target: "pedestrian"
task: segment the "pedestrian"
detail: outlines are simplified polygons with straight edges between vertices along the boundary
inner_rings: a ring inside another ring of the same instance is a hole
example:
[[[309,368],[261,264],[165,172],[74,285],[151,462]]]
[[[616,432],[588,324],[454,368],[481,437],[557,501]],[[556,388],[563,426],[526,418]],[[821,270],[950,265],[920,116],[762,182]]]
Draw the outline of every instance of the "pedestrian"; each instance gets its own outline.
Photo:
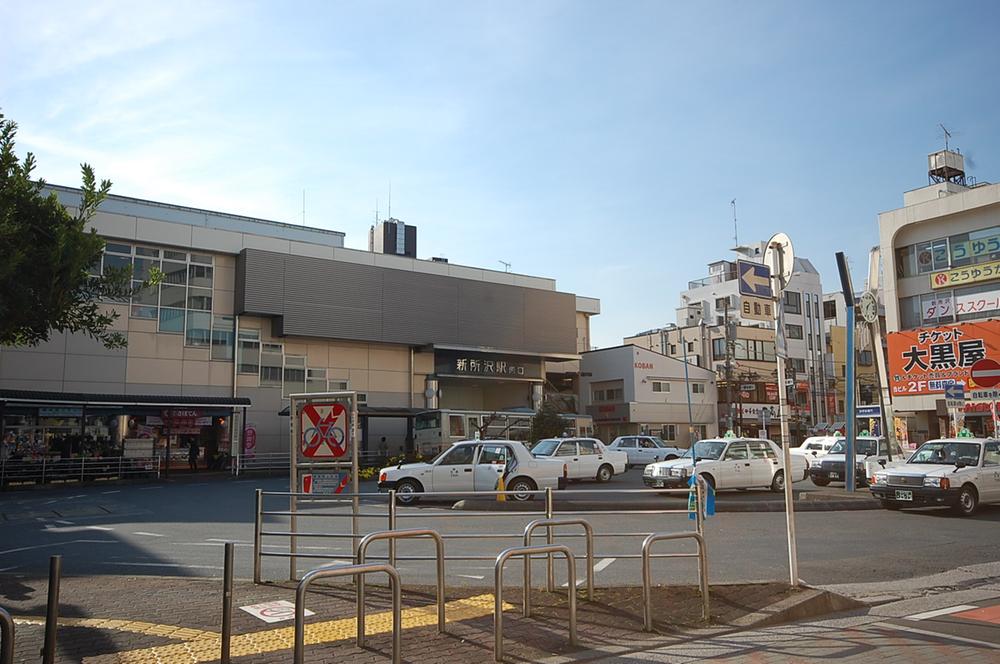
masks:
[[[189,454],[188,454],[190,470],[197,472],[197,459],[198,461],[199,450],[197,442],[192,440],[189,444]]]

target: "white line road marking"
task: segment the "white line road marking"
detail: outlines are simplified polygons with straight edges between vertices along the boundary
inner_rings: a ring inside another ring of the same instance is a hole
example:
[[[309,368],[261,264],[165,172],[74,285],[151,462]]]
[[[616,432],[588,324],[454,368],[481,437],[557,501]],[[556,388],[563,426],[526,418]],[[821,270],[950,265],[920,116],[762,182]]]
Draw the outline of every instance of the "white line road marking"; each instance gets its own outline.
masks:
[[[221,570],[225,568],[221,566],[201,565],[170,563],[150,563],[128,562],[104,562],[103,565],[123,566],[146,567],[186,568],[195,569],[204,569]]]
[[[106,491],[100,492],[104,495],[120,493],[122,491],[120,490],[112,490],[110,491]]]
[[[9,571],[17,569],[17,568],[21,566],[12,566],[10,567],[0,568],[0,573]]]
[[[165,537],[165,535],[156,533],[140,531],[133,532],[134,535],[146,536],[151,537]]]
[[[53,500],[47,501],[43,504],[48,505],[53,504],[59,502],[58,498]]]
[[[56,523],[63,525],[67,525],[71,526],[76,524],[74,522],[66,520],[55,520],[55,524]]]
[[[86,497],[86,495],[84,494],[80,494],[78,495],[71,496],[66,499],[67,500],[72,500]]]
[[[996,649],[997,645],[993,642],[988,642],[956,636],[945,633],[908,627],[895,624],[883,624],[887,630],[897,630],[954,641],[964,643],[981,646],[991,649]]]
[[[41,531],[48,533],[66,533],[86,531],[113,531],[113,527],[95,526],[67,526],[57,527],[47,526]]]
[[[958,605],[956,606],[925,612],[904,617],[906,620],[915,621],[919,621],[963,611],[977,608],[976,606],[968,605]]]
[[[599,572],[605,569],[617,559],[612,557],[613,558],[604,558],[597,562],[594,566],[594,571]]]
[[[81,543],[115,544],[120,543],[116,540],[101,540],[79,539],[69,541],[29,546],[0,551],[0,555],[32,550],[62,546]]]
[[[484,576],[478,575],[455,574],[453,575],[457,577],[459,577],[480,580],[484,579]]]
[[[606,568],[617,559],[615,558],[604,558],[597,562],[594,566],[594,572],[599,572]],[[580,586],[586,581],[585,577],[577,580],[575,585]],[[569,582],[566,582],[561,585],[561,587],[567,587]]]

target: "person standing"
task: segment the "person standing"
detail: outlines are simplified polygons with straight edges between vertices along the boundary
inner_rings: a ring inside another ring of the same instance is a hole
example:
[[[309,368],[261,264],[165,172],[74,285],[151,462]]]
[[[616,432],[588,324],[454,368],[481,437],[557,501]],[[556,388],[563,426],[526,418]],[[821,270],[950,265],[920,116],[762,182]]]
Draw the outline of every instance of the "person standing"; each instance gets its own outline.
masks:
[[[199,449],[197,441],[192,439],[189,444],[189,454],[188,454],[190,470],[196,472],[197,470],[197,464],[199,453]]]

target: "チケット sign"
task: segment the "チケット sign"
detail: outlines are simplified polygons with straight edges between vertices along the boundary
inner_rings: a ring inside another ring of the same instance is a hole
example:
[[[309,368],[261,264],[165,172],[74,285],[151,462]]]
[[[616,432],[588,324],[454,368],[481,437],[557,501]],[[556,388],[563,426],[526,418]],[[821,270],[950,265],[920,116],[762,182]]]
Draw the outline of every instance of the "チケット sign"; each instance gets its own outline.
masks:
[[[893,395],[943,394],[947,385],[959,383],[973,388],[972,367],[984,359],[1000,359],[1000,321],[982,321],[888,333],[887,337],[889,380]]]
[[[333,403],[308,403],[303,406],[300,415],[300,438],[299,445],[300,453],[305,457],[315,459],[337,459],[347,456],[349,451],[350,421],[348,410],[343,403],[335,402]]]

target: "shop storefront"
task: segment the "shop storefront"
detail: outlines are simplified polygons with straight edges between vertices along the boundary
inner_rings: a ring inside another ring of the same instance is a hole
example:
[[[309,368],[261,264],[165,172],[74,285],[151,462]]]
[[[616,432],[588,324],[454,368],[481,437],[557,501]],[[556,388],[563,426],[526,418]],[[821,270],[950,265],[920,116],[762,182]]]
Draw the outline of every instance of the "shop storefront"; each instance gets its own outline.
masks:
[[[236,433],[243,411],[250,406],[250,399],[184,396],[106,395],[0,390],[0,460],[23,460],[109,457],[160,458],[165,470],[188,468],[221,469],[238,441]]]

